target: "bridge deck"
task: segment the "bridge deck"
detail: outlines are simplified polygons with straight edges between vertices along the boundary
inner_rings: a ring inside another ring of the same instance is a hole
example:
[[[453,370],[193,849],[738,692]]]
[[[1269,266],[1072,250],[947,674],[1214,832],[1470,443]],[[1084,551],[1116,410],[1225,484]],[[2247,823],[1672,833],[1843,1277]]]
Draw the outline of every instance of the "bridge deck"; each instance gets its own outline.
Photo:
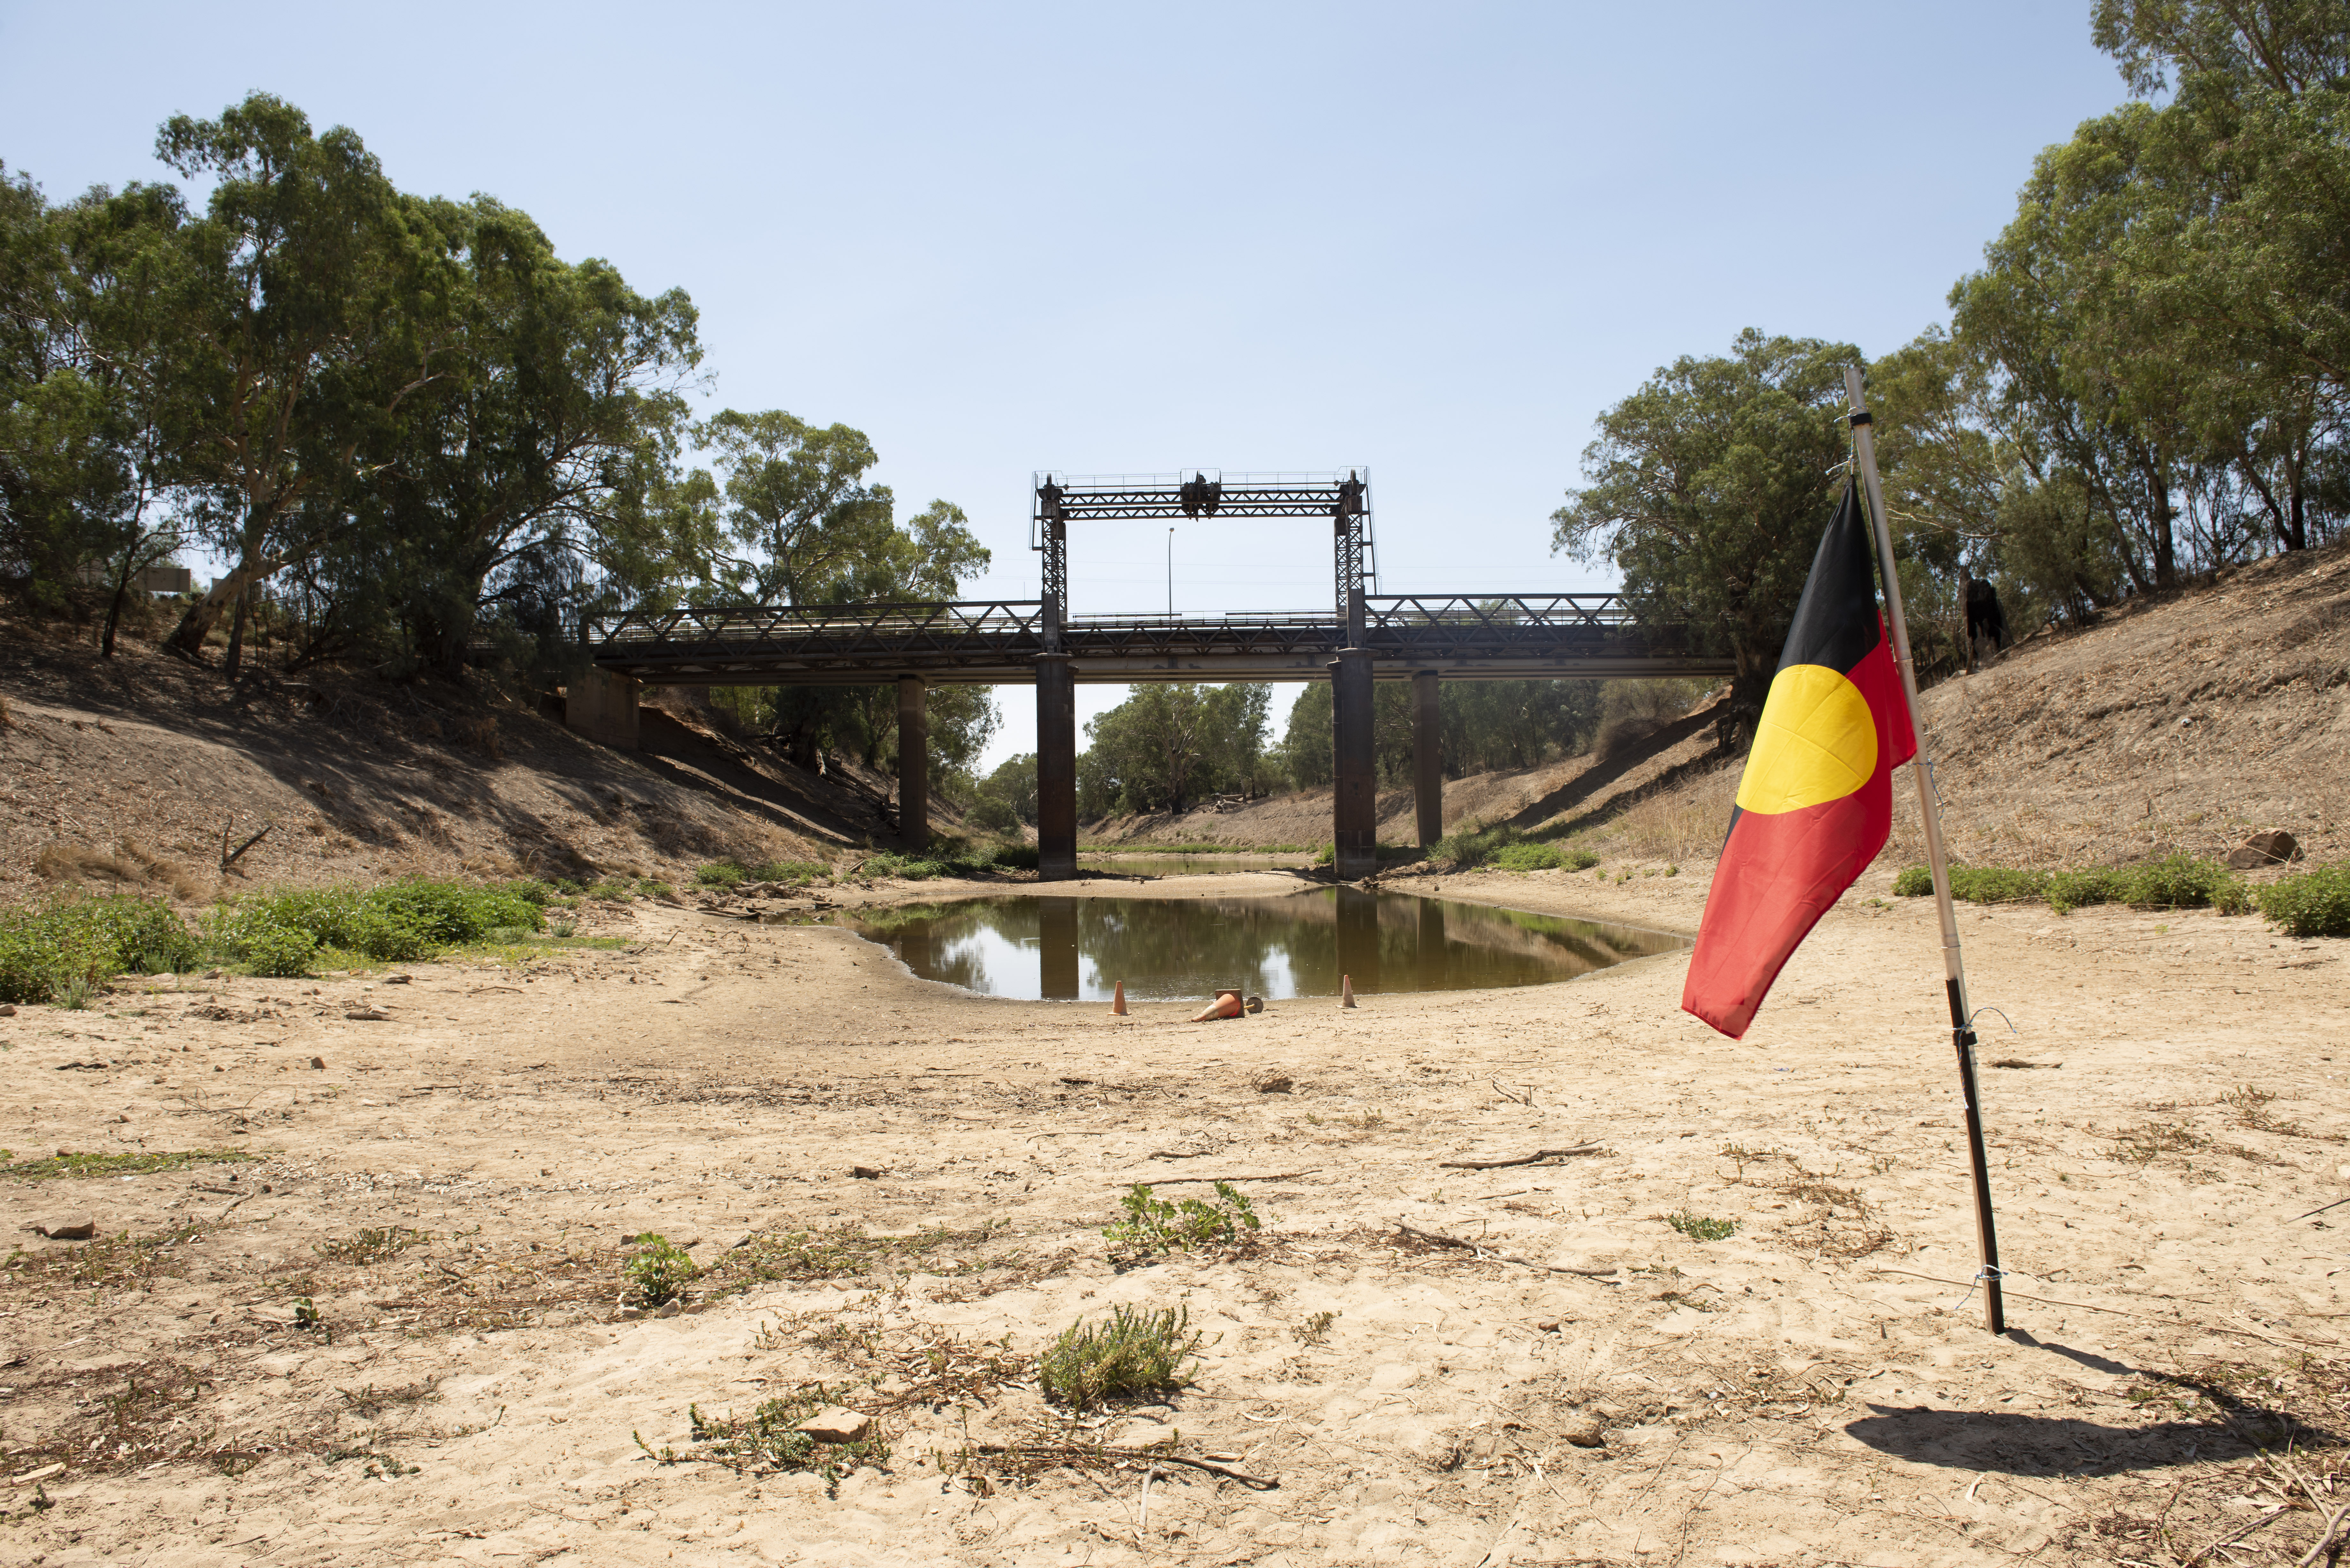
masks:
[[[597,666],[646,681],[703,684],[868,684],[902,675],[918,675],[935,684],[1026,684],[1054,640],[1041,600],[812,607],[701,607],[592,619],[586,633]],[[1724,675],[1733,671],[1729,659],[1699,650],[1683,628],[1640,623],[1615,594],[1367,597],[1364,637],[1378,679],[1403,679],[1430,670],[1450,680]],[[1200,618],[1149,616],[1079,618],[1063,623],[1056,639],[1079,682],[1322,680],[1347,639],[1345,626],[1325,612]]]

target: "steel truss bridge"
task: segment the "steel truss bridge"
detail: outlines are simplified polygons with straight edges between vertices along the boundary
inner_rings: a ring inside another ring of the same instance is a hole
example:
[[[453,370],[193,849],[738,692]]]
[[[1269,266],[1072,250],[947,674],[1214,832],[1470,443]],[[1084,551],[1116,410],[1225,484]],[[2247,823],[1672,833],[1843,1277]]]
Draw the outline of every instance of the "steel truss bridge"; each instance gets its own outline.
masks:
[[[1416,684],[1417,794],[1422,844],[1441,835],[1437,692],[1440,680],[1730,675],[1734,668],[1682,626],[1642,618],[1617,594],[1379,595],[1367,470],[1313,474],[1179,474],[1087,479],[1041,472],[1032,481],[1031,546],[1042,556],[1043,598],[1032,601],[920,602],[838,606],[719,606],[589,617],[580,632],[601,675],[661,684],[869,685],[895,679],[900,690],[900,819],[908,843],[928,842],[923,691],[931,684],[1035,684],[1039,691],[1039,857],[1046,877],[1075,874],[1075,683],[1332,680],[1334,687],[1336,860],[1341,876],[1366,876],[1376,867],[1371,682],[1410,678]],[[1067,612],[1066,530],[1073,522],[1107,524],[1205,518],[1325,519],[1332,528],[1335,597],[1328,611],[1198,618],[1140,616],[1071,618]]]
[[[1265,614],[1204,618],[1149,616],[1077,618],[1060,625],[1058,650],[1073,659],[1078,683],[1319,680],[1350,646],[1368,651],[1376,679],[1408,679],[1428,670],[1451,680],[1721,674],[1730,666],[1640,624],[1615,594],[1365,597],[1365,625],[1358,642],[1331,615]],[[719,607],[630,613],[592,620],[589,639],[598,667],[651,683],[863,685],[902,675],[919,676],[931,684],[1024,684],[1034,680],[1037,657],[1048,653],[1046,602],[1038,600],[809,607]]]

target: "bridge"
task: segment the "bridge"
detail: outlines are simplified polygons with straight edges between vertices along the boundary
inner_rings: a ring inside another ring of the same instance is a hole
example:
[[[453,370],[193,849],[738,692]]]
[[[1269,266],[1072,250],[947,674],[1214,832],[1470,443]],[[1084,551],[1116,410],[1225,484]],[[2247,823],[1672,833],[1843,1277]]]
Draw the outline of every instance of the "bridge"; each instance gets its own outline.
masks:
[[[928,843],[925,691],[932,684],[1035,684],[1038,697],[1039,846],[1042,875],[1051,880],[1076,875],[1074,685],[1082,682],[1331,680],[1334,685],[1334,857],[1341,877],[1367,876],[1376,867],[1376,773],[1372,744],[1372,682],[1409,679],[1415,685],[1415,778],[1419,842],[1431,845],[1441,834],[1438,689],[1440,680],[1730,675],[1734,667],[1680,627],[1643,619],[1617,594],[1386,595],[1368,591],[1376,578],[1367,473],[1358,468],[1332,474],[1078,478],[1040,472],[1032,486],[1031,547],[1043,556],[1043,598],[1028,601],[884,603],[849,606],[706,606],[589,618],[581,631],[598,673],[625,686],[593,701],[632,705],[637,684],[869,685],[894,679],[899,688],[901,833],[910,847]],[[1107,523],[1204,516],[1327,519],[1333,529],[1336,594],[1329,611],[1204,617],[1068,617],[1066,531],[1072,521]]]

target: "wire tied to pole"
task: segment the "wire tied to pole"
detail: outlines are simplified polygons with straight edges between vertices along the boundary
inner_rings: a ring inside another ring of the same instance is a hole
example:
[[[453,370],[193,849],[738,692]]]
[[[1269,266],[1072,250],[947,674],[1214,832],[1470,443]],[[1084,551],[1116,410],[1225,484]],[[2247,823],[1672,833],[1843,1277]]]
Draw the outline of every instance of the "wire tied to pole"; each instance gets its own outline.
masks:
[[[1994,1006],[1987,1006],[1978,1007],[1969,1019],[1969,1027],[1971,1028],[1975,1020],[1986,1013],[1996,1014],[2010,1028],[2011,1033],[2020,1037],[2020,1031],[2002,1010]]]
[[[2041,1282],[2039,1277],[2018,1270],[1993,1265],[1978,1269],[1965,1291],[1946,1311],[1955,1312],[1965,1306],[1987,1280],[2002,1282],[2012,1277]]]

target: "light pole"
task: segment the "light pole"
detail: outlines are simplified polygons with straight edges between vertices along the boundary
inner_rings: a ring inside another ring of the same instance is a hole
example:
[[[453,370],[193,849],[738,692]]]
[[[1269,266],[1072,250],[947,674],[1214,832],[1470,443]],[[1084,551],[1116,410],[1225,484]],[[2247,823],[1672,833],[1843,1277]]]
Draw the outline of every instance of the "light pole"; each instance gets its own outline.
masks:
[[[1173,614],[1171,586],[1171,553],[1174,527],[1170,525],[1168,530],[1168,550],[1167,571],[1168,597],[1168,614],[1170,619]]]

